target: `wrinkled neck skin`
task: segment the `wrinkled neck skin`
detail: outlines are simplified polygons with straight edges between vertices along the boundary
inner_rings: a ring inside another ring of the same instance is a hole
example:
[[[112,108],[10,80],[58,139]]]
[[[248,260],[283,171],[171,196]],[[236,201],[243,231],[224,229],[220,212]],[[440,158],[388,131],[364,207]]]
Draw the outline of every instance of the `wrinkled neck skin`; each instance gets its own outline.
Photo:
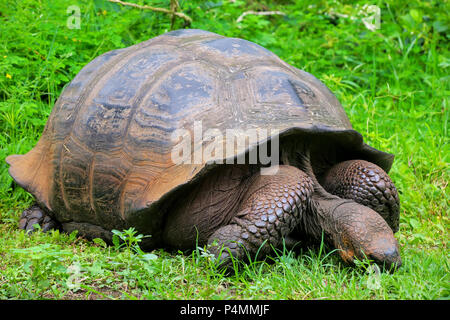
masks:
[[[322,232],[325,232],[325,240],[328,242],[338,230],[337,223],[331,223],[328,219],[329,205],[327,205],[321,200],[339,200],[341,199],[328,193],[319,183],[312,166],[311,161],[310,146],[298,139],[285,139],[281,145],[281,153],[280,157],[282,164],[294,166],[300,169],[310,176],[313,180],[315,190],[312,199],[309,199],[308,210],[302,217],[300,223],[294,232],[293,237],[311,240],[315,242],[320,241],[322,237]],[[325,159],[322,163],[315,162],[315,165],[324,166]]]
[[[309,175],[314,181],[314,192],[306,211],[293,235],[294,238],[298,236],[317,242],[321,241],[323,232],[324,240],[338,250],[340,255],[345,262],[352,264],[355,258],[360,259],[368,258],[385,267],[390,268],[395,264],[399,268],[401,262],[398,250],[398,244],[391,229],[381,216],[375,211],[352,200],[344,199],[329,193],[321,186],[315,173],[329,165],[328,159],[313,156],[315,163],[311,163],[311,157],[308,145],[300,142],[291,142],[282,146],[282,153],[281,157],[283,164],[294,165]]]

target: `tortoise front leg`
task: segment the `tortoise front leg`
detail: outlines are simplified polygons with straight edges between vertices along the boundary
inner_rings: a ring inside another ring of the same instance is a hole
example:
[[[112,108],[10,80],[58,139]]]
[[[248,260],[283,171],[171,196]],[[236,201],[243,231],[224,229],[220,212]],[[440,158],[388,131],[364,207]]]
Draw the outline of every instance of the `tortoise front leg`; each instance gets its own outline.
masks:
[[[281,245],[284,237],[288,236],[300,221],[301,216],[305,213],[309,199],[313,191],[313,182],[310,177],[297,168],[289,166],[280,166],[278,172],[274,175],[256,175],[236,215],[229,224],[217,229],[209,238],[210,251],[226,265],[231,266],[230,253],[234,258],[246,260],[248,254],[253,259],[258,253],[258,258],[262,258],[270,252],[272,246],[276,248]]]
[[[321,180],[322,186],[330,193],[346,199],[350,199],[365,206],[369,207],[381,215],[391,228],[393,232],[397,232],[399,227],[399,200],[397,191],[391,179],[381,168],[374,164],[363,160],[349,160],[335,165],[327,171]]]
[[[25,230],[29,232],[33,232],[35,230],[34,225],[36,224],[40,225],[43,232],[46,232],[52,229],[59,229],[59,223],[52,219],[49,214],[38,205],[34,204],[28,208],[28,209],[24,210],[19,221],[19,228]]]

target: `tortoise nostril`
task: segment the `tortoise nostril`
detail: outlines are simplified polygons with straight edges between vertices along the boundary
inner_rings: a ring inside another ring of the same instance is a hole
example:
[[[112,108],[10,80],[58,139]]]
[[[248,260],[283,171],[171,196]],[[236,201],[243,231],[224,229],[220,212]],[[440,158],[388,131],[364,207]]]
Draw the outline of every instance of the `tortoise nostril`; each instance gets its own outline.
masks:
[[[402,263],[398,249],[396,245],[393,244],[388,246],[384,245],[385,246],[379,246],[375,251],[368,255],[368,258],[387,270],[394,270],[399,269]],[[387,244],[384,241],[383,244]]]

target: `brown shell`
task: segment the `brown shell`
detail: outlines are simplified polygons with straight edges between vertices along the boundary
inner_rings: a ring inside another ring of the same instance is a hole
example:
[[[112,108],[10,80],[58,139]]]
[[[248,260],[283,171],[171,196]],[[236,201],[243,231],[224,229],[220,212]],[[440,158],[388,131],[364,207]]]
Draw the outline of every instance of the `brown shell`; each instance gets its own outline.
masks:
[[[216,128],[223,132],[227,129],[246,129],[253,128],[278,129],[281,135],[297,130],[304,132],[340,134],[365,155],[388,171],[393,157],[363,144],[361,135],[354,131],[342,107],[332,93],[316,78],[285,63],[274,54],[260,46],[245,40],[225,37],[201,30],[180,30],[165,34],[130,47],[105,53],[86,65],[63,91],[53,109],[41,138],[35,147],[25,155],[8,156],[7,161],[11,166],[9,172],[16,182],[30,192],[62,222],[72,221],[87,222],[109,229],[133,225],[143,226],[161,219],[157,209],[159,199],[176,188],[189,182],[205,167],[205,163],[176,165],[171,158],[171,151],[178,142],[171,139],[171,134],[177,129],[186,129],[191,132],[195,121],[202,121],[203,129]]]

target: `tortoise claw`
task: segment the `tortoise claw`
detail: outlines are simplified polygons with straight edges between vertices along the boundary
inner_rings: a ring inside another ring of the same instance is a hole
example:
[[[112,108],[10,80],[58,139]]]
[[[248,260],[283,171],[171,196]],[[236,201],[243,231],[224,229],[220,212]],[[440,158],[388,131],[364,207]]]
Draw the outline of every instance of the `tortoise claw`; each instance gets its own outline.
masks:
[[[58,223],[54,220],[43,210],[36,204],[25,210],[24,210],[19,221],[19,229],[27,230],[27,233],[31,233],[36,230],[35,225],[38,224],[43,232],[46,232],[52,229],[58,229]]]

